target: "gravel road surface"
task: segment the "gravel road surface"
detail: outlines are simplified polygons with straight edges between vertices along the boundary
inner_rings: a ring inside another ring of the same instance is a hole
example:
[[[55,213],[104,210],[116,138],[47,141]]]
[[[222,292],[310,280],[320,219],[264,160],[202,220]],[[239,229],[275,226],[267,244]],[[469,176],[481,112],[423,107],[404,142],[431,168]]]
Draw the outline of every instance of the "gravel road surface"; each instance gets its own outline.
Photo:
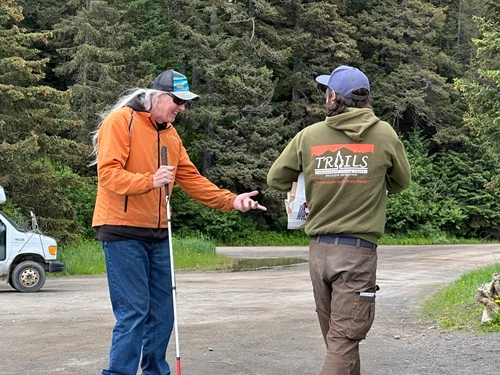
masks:
[[[295,265],[239,272],[177,272],[177,297],[182,373],[186,375],[267,375],[318,374],[325,350],[315,313],[307,262]],[[500,245],[379,246],[378,292],[376,319],[367,339],[361,345],[362,375],[499,375],[500,333],[477,335],[469,332],[438,330],[434,324],[418,318],[418,307],[425,296],[459,277],[465,271],[493,263],[500,264]],[[106,365],[113,321],[105,276],[84,277],[49,277],[42,291],[32,294],[17,293],[2,281],[0,285],[0,375],[40,375],[59,374],[98,375]],[[298,257],[308,260],[307,247],[239,248],[218,248],[219,253],[239,258]],[[167,357],[175,374],[175,350],[173,336]]]

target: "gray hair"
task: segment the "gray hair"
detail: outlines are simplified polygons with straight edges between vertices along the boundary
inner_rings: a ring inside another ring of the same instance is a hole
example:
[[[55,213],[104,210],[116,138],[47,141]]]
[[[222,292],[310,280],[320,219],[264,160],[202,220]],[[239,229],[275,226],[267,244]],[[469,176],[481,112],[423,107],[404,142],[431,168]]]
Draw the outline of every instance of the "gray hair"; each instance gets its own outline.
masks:
[[[91,132],[92,138],[93,150],[91,154],[94,158],[92,162],[88,166],[92,166],[97,164],[98,146],[98,132],[103,122],[113,111],[126,106],[132,101],[134,101],[139,104],[144,108],[143,111],[150,112],[159,95],[164,94],[165,92],[153,89],[134,88],[129,90],[128,90],[118,99],[116,103],[99,114],[100,121],[95,131]]]

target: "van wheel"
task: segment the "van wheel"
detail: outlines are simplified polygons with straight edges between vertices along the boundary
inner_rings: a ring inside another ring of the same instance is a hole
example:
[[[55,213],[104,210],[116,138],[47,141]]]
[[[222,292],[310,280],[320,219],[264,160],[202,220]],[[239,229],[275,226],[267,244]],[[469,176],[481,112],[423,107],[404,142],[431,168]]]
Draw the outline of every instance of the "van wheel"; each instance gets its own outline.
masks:
[[[26,261],[19,264],[15,267],[11,277],[12,286],[17,290],[21,292],[36,292],[40,290],[44,284],[46,279],[46,275],[43,266],[36,262],[32,261]]]

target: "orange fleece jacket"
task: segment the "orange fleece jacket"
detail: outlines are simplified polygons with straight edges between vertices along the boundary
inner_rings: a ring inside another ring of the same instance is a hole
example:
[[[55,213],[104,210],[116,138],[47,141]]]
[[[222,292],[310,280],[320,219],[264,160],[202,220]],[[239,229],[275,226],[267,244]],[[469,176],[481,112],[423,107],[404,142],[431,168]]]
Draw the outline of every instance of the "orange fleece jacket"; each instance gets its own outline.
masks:
[[[153,176],[161,164],[161,146],[167,146],[168,165],[176,167],[174,180],[186,193],[199,202],[210,207],[224,211],[231,211],[236,194],[218,187],[200,174],[190,159],[175,128],[170,123],[165,130],[158,131],[151,115],[145,112],[137,112],[128,107],[124,107],[111,113],[103,122],[98,132],[98,155],[97,159],[98,187],[92,226],[111,225],[120,225],[147,228],[167,228],[165,188],[153,189]],[[170,193],[174,184],[169,184]]]

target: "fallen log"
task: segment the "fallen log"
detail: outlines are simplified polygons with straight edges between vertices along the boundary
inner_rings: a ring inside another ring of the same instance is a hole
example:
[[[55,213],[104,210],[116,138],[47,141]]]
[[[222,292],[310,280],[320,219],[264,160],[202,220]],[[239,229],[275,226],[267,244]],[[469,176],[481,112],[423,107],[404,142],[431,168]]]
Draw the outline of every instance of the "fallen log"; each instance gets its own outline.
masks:
[[[492,321],[500,316],[500,274],[493,274],[491,282],[483,284],[478,288],[478,292],[476,295],[476,300],[484,305],[481,323],[484,325],[489,325]]]

